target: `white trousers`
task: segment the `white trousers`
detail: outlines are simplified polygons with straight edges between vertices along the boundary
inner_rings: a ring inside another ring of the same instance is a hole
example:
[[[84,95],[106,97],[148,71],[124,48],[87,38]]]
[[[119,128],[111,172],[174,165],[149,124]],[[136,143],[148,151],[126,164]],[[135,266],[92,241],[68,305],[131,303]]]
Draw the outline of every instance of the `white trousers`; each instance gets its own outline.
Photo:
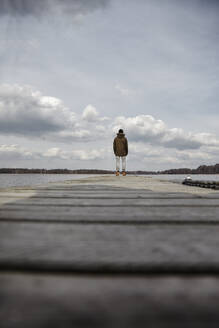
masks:
[[[122,161],[122,170],[125,171],[126,169],[126,156],[123,156],[119,157],[121,156],[116,156],[116,171],[120,171],[120,157]]]

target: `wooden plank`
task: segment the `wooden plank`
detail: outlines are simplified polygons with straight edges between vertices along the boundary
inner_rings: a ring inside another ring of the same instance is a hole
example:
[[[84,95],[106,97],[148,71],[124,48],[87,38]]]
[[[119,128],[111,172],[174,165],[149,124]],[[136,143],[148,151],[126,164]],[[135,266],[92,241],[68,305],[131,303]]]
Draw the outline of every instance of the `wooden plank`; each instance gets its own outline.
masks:
[[[79,327],[87,328],[106,327],[122,327],[131,328],[135,327],[160,328],[214,328],[218,327],[219,321],[218,305],[219,301],[219,282],[218,277],[210,276],[188,278],[175,276],[158,277],[96,276],[79,276],[19,274],[13,275],[8,273],[0,275],[0,320],[2,328],[23,328],[38,327],[42,328]]]
[[[0,197],[25,197],[31,195],[34,197],[45,197],[43,196],[52,197],[70,197],[74,198],[79,197],[103,198],[112,197],[116,199],[125,197],[126,198],[134,198],[138,197],[143,198],[160,197],[168,198],[166,197],[175,198],[200,198],[201,196],[188,193],[180,193],[172,192],[168,193],[168,195],[164,192],[156,193],[150,190],[144,189],[139,189],[117,188],[113,188],[109,186],[104,186],[100,188],[91,188],[92,186],[87,187],[82,185],[77,187],[78,188],[72,187],[73,188],[59,186],[53,187],[52,185],[42,188],[37,188],[37,186],[33,188],[12,188],[0,190]]]
[[[82,206],[111,206],[109,207],[118,206],[126,206],[130,207],[149,206],[189,206],[196,207],[194,206],[205,207],[209,207],[213,206],[215,207],[219,207],[219,201],[216,199],[208,199],[204,198],[202,199],[198,198],[180,199],[174,199],[144,198],[136,198],[132,199],[118,198],[117,199],[109,197],[105,198],[66,198],[49,198],[45,197],[37,198],[33,197],[24,199],[18,199],[15,201],[8,203],[7,206],[11,205],[12,206],[38,206]],[[0,200],[6,201],[8,197],[5,197]]]
[[[147,226],[130,225],[74,224],[68,224],[12,223],[0,222],[0,269],[41,270],[95,272],[190,272],[219,272],[219,227],[204,225],[158,225],[154,224]]]
[[[151,192],[149,189],[135,189],[125,188],[106,186],[99,186],[91,185],[87,186],[81,185],[76,186],[70,185],[62,186],[64,185],[57,185],[53,186],[51,183],[50,185],[42,186],[41,187],[36,185],[37,186],[30,187],[32,186],[26,187],[13,187],[0,189],[0,192],[3,192],[13,190],[18,192],[21,191],[23,192],[36,191],[42,192],[47,191],[65,191],[72,192],[70,191],[78,192],[82,191],[87,193],[92,192],[97,192],[99,193],[105,191],[112,193],[115,192],[131,192],[131,193],[135,192],[135,191],[144,193]]]
[[[172,205],[164,206],[139,206],[135,207],[131,206],[85,206],[38,206],[34,205],[30,206],[18,206],[6,204],[0,208],[0,219],[9,220],[31,220],[52,221],[54,220],[62,222],[66,221],[79,222],[83,221],[86,222],[122,222],[157,222],[186,222],[206,222],[210,223],[219,221],[219,207],[213,206],[206,206],[202,207],[198,206],[170,206]]]
[[[66,191],[61,192],[57,191],[33,192],[25,192],[20,191],[20,192],[0,192],[0,198],[25,198],[29,197],[36,198],[46,198],[44,197],[51,198],[82,199],[86,198],[87,199],[96,199],[94,198],[103,199],[108,199],[106,198],[115,199],[134,199],[138,198],[147,199],[155,199],[153,198],[162,199],[185,199],[202,198],[202,197],[196,195],[180,193],[155,193],[151,192],[145,193],[130,192],[118,193],[115,192],[111,193],[107,192],[95,193],[87,193],[82,191],[80,192],[70,192]],[[218,197],[210,197],[213,199]],[[203,197],[204,199],[208,197]]]
[[[17,199],[0,207],[0,320],[2,328],[51,327],[141,327],[184,327],[206,327],[202,324],[213,323],[218,327],[219,319],[218,309],[219,291],[218,278],[211,277],[199,278],[193,274],[219,274],[219,213],[218,194],[206,195],[202,198],[191,194],[175,193],[154,193],[149,190],[138,190],[83,186],[65,188],[64,185],[33,189],[20,189],[13,192],[0,191],[0,201],[6,201],[19,195]],[[190,274],[186,278],[170,276],[160,277],[164,274]],[[30,199],[19,199],[33,195]],[[20,270],[27,274],[16,274]],[[80,277],[76,272],[84,273]]]
[[[213,192],[215,193],[209,193],[204,196],[207,198],[211,198],[214,199],[212,198],[219,199],[219,193],[217,192]]]

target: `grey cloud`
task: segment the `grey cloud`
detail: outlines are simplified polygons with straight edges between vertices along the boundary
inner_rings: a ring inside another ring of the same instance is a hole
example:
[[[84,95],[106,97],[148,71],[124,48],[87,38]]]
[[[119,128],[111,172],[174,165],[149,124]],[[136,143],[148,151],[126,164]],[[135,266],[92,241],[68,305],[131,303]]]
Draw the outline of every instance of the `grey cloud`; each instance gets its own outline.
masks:
[[[85,116],[93,122],[94,118],[99,120],[99,125],[91,125],[89,120],[87,121],[79,117],[67,107],[63,103],[60,99],[53,97],[42,95],[39,91],[34,89],[30,86],[20,85],[14,85],[4,84],[0,86],[0,134],[5,135],[11,135],[31,137],[42,137],[54,142],[59,141],[64,143],[73,141],[80,142],[88,142],[98,140],[99,138],[103,139],[105,135],[104,120],[102,124],[102,118],[95,118],[99,114],[92,105],[86,106]]]
[[[181,129],[177,128],[169,129],[163,121],[157,120],[152,115],[138,115],[134,117],[116,117],[113,127],[109,121],[103,121],[97,110],[92,105],[88,105],[83,112],[82,116],[78,116],[63,104],[60,99],[43,95],[38,91],[29,86],[4,84],[0,86],[0,134],[5,135],[13,135],[31,137],[42,137],[54,142],[60,142],[69,143],[73,141],[80,142],[90,142],[100,140],[104,141],[111,137],[111,129],[117,132],[119,128],[124,128],[130,141],[141,142],[154,145],[181,150],[192,149],[198,149],[204,146],[219,146],[219,141],[215,135],[204,133],[188,133]]]
[[[49,132],[58,131],[56,130],[60,128],[58,126],[49,122],[46,122],[42,119],[36,119],[28,121],[24,119],[24,121],[21,116],[19,120],[14,119],[14,120],[9,122],[5,121],[1,121],[0,124],[0,132],[3,134],[25,135],[30,135],[35,136],[46,133],[45,132],[46,130],[47,134]]]
[[[35,158],[39,157],[37,153],[33,154],[33,153],[17,145],[0,145],[0,159],[3,160],[19,160],[23,159],[27,160]]]
[[[189,137],[183,136],[185,137],[181,136],[183,137],[176,137],[171,140],[167,141],[162,141],[161,139],[161,144],[168,148],[174,148],[179,150],[192,149],[197,149],[201,147],[202,145],[203,144],[199,141],[190,139]]]
[[[4,84],[6,85],[0,85],[0,134],[13,134],[31,136],[41,136],[49,133],[62,131],[63,130],[74,126],[74,113],[64,106],[61,100],[53,97],[45,97],[38,91],[34,90],[28,86],[10,85]]]
[[[46,14],[50,14],[67,13],[74,16],[80,14],[85,14],[99,8],[104,8],[108,4],[109,0],[0,0],[0,15],[24,16],[28,15],[39,16]]]

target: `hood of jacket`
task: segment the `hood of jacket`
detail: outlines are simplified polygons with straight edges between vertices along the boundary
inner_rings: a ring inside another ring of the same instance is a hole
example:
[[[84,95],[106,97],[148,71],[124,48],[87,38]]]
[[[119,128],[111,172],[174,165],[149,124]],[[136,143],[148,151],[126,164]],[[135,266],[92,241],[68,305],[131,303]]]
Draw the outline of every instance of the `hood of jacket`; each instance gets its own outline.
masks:
[[[117,133],[117,137],[121,138],[125,137],[125,134],[123,133]]]

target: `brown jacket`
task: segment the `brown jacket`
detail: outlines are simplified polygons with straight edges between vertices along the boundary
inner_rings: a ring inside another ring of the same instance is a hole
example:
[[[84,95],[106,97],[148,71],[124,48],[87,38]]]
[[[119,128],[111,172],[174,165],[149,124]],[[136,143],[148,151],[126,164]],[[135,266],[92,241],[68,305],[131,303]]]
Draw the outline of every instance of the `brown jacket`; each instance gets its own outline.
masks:
[[[117,133],[117,137],[114,140],[113,144],[113,148],[115,156],[127,156],[128,154],[128,143],[127,138],[126,138],[124,133]]]

